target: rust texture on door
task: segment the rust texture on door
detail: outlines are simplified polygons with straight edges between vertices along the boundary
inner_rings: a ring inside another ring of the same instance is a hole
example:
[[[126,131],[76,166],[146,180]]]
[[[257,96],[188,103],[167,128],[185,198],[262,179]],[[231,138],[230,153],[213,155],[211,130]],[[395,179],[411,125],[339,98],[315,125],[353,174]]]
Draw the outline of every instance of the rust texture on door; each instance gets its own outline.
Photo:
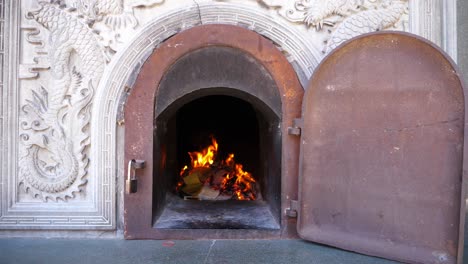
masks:
[[[402,33],[388,32],[367,35],[348,42],[326,58],[316,71],[310,83],[303,102],[303,126],[301,140],[301,159],[299,195],[300,205],[298,232],[302,238],[362,253],[413,263],[461,263],[462,241],[459,237],[461,217],[463,156],[464,146],[464,94],[462,85],[453,63],[435,46],[417,37]]]

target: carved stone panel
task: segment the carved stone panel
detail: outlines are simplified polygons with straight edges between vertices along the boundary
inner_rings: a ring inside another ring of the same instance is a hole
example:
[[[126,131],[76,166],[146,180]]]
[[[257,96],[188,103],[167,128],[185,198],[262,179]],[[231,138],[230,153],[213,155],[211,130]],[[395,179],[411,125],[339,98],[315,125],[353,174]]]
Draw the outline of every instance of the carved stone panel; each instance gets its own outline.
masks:
[[[5,128],[6,120],[5,114],[6,98],[6,80],[5,76],[7,75],[8,71],[8,67],[7,63],[6,52],[5,53],[7,39],[6,36],[8,34],[6,28],[6,23],[5,23],[7,4],[5,0],[0,0],[0,68],[1,66],[0,75],[0,163],[0,205],[0,214],[2,210],[3,212],[4,205],[3,191],[6,174],[6,162],[5,155],[7,154],[6,149],[6,126]]]

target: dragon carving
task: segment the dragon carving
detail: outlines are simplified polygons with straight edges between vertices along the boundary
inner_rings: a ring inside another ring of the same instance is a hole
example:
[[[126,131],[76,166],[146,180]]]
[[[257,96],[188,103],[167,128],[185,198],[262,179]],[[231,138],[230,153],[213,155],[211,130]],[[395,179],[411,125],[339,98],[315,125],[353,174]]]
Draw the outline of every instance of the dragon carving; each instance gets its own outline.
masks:
[[[297,23],[302,23],[309,27],[313,27],[318,31],[326,31],[329,35],[325,44],[324,53],[328,53],[343,42],[361,34],[387,29],[396,25],[401,21],[403,16],[408,10],[408,0],[296,0],[292,8],[285,10],[281,10],[280,14],[289,21]],[[267,0],[258,0],[264,3],[268,3]]]
[[[383,30],[394,26],[401,18],[407,9],[407,5],[406,1],[392,1],[384,8],[380,8],[368,10],[355,14],[345,19],[333,32],[327,42],[325,53],[328,53],[347,40],[362,34]]]
[[[133,13],[133,8],[138,7],[146,7],[162,3],[165,0],[75,0],[74,6],[89,19],[94,22],[97,21],[102,21],[112,29],[115,30],[129,26],[136,27],[138,22]]]
[[[120,46],[124,41],[121,40],[121,34],[127,30],[132,30],[138,26],[138,21],[134,14],[134,9],[141,7],[150,7],[164,2],[164,0],[62,0],[66,2],[66,6],[76,9],[79,14],[83,17],[86,22],[99,36],[100,43],[105,49],[106,56],[109,58],[119,50]]]
[[[52,77],[48,85],[48,89],[42,87],[37,91],[32,91],[32,99],[26,101],[22,108],[24,114],[21,126],[22,131],[21,138],[24,147],[20,149],[19,174],[19,179],[25,190],[44,200],[66,200],[74,196],[86,182],[85,176],[89,160],[86,154],[89,143],[89,132],[90,110],[94,89],[98,84],[106,63],[104,58],[103,49],[99,46],[96,34],[76,14],[55,3],[40,2],[40,9],[28,13],[27,18],[33,19],[50,32],[48,55]],[[77,58],[71,66],[72,56]]]
[[[138,22],[133,13],[133,8],[158,4],[165,0],[49,0],[39,2],[40,8],[27,14],[26,18],[34,20],[49,32],[47,55],[51,78],[46,88],[42,87],[32,92],[30,99],[26,99],[22,107],[21,128],[21,143],[19,163],[19,183],[25,191],[38,198],[56,201],[60,199],[66,201],[82,191],[87,181],[86,177],[89,160],[87,154],[90,143],[89,129],[91,113],[91,105],[95,89],[98,85],[109,57],[109,51],[115,52],[102,36],[107,35],[119,36],[118,30],[137,26]],[[101,25],[106,26],[105,33],[96,26]]]

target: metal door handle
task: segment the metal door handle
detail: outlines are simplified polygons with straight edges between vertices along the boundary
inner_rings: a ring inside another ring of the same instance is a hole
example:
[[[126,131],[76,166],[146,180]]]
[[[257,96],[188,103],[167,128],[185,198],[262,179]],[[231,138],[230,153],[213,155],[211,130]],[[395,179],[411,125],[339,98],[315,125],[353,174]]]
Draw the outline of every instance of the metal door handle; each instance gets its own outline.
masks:
[[[128,168],[126,184],[126,192],[129,194],[138,192],[137,191],[137,183],[136,170],[139,169],[143,169],[145,166],[145,161],[143,160],[139,160],[131,159],[128,164]]]

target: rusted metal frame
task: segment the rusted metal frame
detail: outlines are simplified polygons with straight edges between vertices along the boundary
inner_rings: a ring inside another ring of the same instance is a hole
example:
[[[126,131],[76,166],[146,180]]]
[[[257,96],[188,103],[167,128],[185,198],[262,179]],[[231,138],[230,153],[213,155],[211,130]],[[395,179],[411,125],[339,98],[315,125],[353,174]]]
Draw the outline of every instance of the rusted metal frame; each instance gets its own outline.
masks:
[[[298,147],[299,139],[287,135],[287,127],[293,123],[293,119],[300,115],[303,90],[292,67],[282,53],[269,41],[256,33],[240,27],[224,25],[204,25],[187,30],[172,37],[158,47],[144,64],[137,79],[135,86],[131,92],[125,108],[126,125],[125,142],[125,161],[135,158],[153,161],[153,144],[154,100],[158,93],[159,84],[165,73],[180,57],[200,48],[212,46],[225,46],[241,50],[259,61],[269,71],[280,90],[283,109],[282,124],[282,211],[287,207],[289,199],[293,199],[297,193],[297,173]],[[219,230],[191,230],[179,231],[175,230],[165,232],[152,228],[152,174],[153,166],[152,162],[148,162],[146,168],[141,170],[139,177],[138,192],[134,194],[125,195],[125,235],[126,239],[145,238],[243,238],[290,237],[295,236],[295,222],[283,217],[282,229],[278,236],[273,234],[251,231]]]

